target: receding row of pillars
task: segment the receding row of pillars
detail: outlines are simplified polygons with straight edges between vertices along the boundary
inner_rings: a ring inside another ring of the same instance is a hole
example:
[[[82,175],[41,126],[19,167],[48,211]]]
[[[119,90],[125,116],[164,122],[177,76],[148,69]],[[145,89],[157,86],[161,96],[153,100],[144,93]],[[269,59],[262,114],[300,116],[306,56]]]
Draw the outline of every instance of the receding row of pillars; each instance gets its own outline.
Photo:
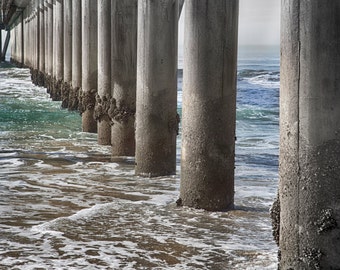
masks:
[[[82,115],[82,128],[84,132],[98,133],[98,143],[112,146],[112,156],[135,156],[135,170],[137,175],[152,177],[176,174],[176,138],[179,132],[180,118],[177,107],[177,68],[178,24],[184,0],[97,0],[34,0],[23,12],[13,29],[12,62],[31,68],[33,82],[38,85],[45,86],[52,99],[62,101],[62,107],[72,110],[79,110]],[[234,171],[237,37],[238,1],[186,1],[186,38],[185,45],[186,63],[184,69],[184,83],[182,131],[182,177],[180,198],[177,204],[211,210],[232,209],[234,201]]]
[[[136,174],[144,176],[161,176],[176,173],[176,137],[178,132],[179,117],[177,113],[177,40],[178,19],[183,1],[173,0],[102,0],[96,1],[86,0],[60,1],[32,1],[31,7],[26,8],[13,31],[12,57],[13,61],[32,68],[33,80],[38,84],[46,86],[54,100],[62,100],[63,107],[81,110],[83,130],[87,132],[98,132],[98,143],[111,144],[113,156],[136,156]],[[340,262],[340,119],[340,37],[338,29],[340,22],[340,1],[330,0],[325,3],[302,0],[282,0],[280,124],[280,176],[278,200],[272,210],[276,239],[280,248],[280,269],[338,269]],[[182,128],[181,180],[179,205],[215,210],[233,209],[234,201],[234,175],[236,88],[236,71],[238,7],[238,0],[186,0],[185,15],[185,27]]]

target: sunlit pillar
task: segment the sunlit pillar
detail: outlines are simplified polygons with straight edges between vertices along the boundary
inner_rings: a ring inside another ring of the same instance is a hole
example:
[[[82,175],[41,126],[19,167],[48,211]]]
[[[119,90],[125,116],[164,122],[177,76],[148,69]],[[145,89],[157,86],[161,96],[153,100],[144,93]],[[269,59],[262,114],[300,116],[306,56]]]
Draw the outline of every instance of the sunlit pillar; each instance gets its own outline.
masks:
[[[196,208],[200,208],[212,211],[219,210],[227,210],[234,207],[234,167],[235,145],[236,99],[237,53],[238,13],[238,0],[185,0],[185,31],[183,88],[182,123],[182,148],[180,197],[178,204]]]
[[[64,51],[63,64],[64,64],[63,69],[63,73],[62,96],[62,108],[69,108],[70,92],[72,77],[72,4],[72,0],[63,0],[64,7],[63,22],[64,29],[63,27],[63,40],[64,42],[63,47]]]
[[[111,145],[111,125],[110,120],[108,115],[108,111],[110,106],[111,96],[111,24],[111,0],[98,0],[98,94],[96,100],[95,117],[97,121],[98,129],[98,144],[103,145]]]
[[[54,21],[55,32],[54,43],[55,56],[56,58],[54,62],[55,64],[55,75],[53,85],[53,89],[54,95],[51,99],[61,101],[62,99],[62,85],[64,73],[64,32],[63,9],[63,2],[60,0],[56,0],[55,9],[55,13],[54,11],[55,16]]]
[[[53,0],[53,6],[52,10],[53,14],[53,24],[52,28],[53,34],[53,45],[52,43],[53,49],[52,48],[53,56],[53,72],[51,84],[51,90],[50,95],[53,101],[54,100],[60,100],[60,95],[58,99],[58,94],[56,90],[55,84],[57,75],[57,43],[59,39],[58,40],[57,33],[57,9],[56,4],[57,0]]]
[[[40,13],[39,8],[40,0],[34,0],[36,1],[32,1],[32,11],[30,15],[31,35],[31,66],[30,66],[32,82],[37,85],[39,84],[39,69],[40,63],[39,65],[40,59]]]
[[[45,0],[39,0],[39,5],[38,9],[39,13],[39,65],[38,82],[37,80],[38,85],[43,86],[45,85],[45,6],[44,4]]]
[[[84,132],[97,133],[97,122],[94,117],[95,100],[97,92],[98,66],[98,45],[97,27],[98,23],[97,14],[97,1],[89,0],[83,0],[82,3],[82,98],[81,96],[82,127]]]
[[[281,7],[282,18],[281,39],[281,78],[280,101],[280,168],[279,197],[281,210],[279,243],[280,249],[280,269],[338,269],[340,264],[340,183],[339,179],[340,173],[340,50],[340,37],[339,33],[340,17],[340,2],[336,0],[329,0],[321,3],[317,1],[295,0],[283,0]]]
[[[138,3],[138,36],[137,59],[137,93],[136,116],[136,174],[146,176],[153,176],[170,175],[176,173],[176,138],[178,130],[177,103],[177,50],[178,28],[178,4],[177,0],[161,0],[157,1],[147,0],[140,0]]]
[[[3,48],[2,41],[2,29],[0,29],[0,62],[3,61],[2,52]]]
[[[44,86],[47,87],[48,69],[48,60],[49,62],[48,55],[48,1],[46,0],[43,1],[44,15],[44,37],[45,35],[44,42],[44,48],[45,56],[44,54],[45,62],[45,67],[43,72],[44,74]]]
[[[53,43],[54,39],[53,30],[53,0],[46,0],[47,12],[47,63],[47,80],[46,84],[47,90],[51,95],[52,90],[53,74],[53,68],[54,64],[53,57]]]
[[[124,1],[114,0],[112,2],[112,61],[112,80],[113,102],[111,111],[113,124],[112,129],[112,155],[117,156],[135,156],[135,125],[136,97],[136,72],[137,50],[137,0],[128,0]]]
[[[82,32],[81,9],[81,0],[72,0],[72,83],[70,92],[68,108],[71,110],[78,110],[79,106],[79,98],[82,81]]]
[[[27,17],[27,9],[25,9],[22,16],[22,21],[24,28],[23,26],[24,44],[23,48],[24,50],[24,61],[23,65],[26,66],[28,66],[28,56],[27,56],[29,44],[28,29],[29,26],[28,25],[26,15]]]

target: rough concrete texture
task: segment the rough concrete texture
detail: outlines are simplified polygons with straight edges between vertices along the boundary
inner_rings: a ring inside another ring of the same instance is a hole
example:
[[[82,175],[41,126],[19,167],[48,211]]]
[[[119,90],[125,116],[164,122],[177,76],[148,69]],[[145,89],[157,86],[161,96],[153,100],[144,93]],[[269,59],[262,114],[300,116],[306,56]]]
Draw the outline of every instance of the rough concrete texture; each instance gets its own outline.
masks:
[[[63,40],[64,44],[63,45],[64,52],[63,65],[64,63],[63,70],[63,74],[62,95],[62,108],[68,108],[70,101],[70,91],[72,79],[72,4],[73,0],[64,0],[63,25]]]
[[[53,101],[61,101],[62,99],[62,88],[63,82],[62,80],[58,80],[54,77],[52,81],[52,87],[50,95]]]
[[[66,82],[63,82],[61,88],[62,89],[61,94],[62,92],[61,99],[62,102],[61,107],[64,108],[69,108],[72,96],[71,93],[71,87],[70,83]]]
[[[328,141],[316,147],[304,146],[300,148],[300,155],[299,163],[301,167],[299,181],[300,190],[299,195],[299,214],[298,218],[299,230],[299,242],[298,240],[300,269],[339,269],[340,263],[340,230],[339,226],[340,218],[340,186],[339,182],[340,168],[340,162],[339,158],[340,148],[340,139]],[[281,261],[282,267],[284,262]]]
[[[79,110],[79,99],[82,77],[82,67],[81,69],[82,63],[82,29],[81,6],[81,0],[72,0],[72,79],[70,95],[69,110]]]
[[[137,0],[130,0],[122,1],[116,0],[112,2],[111,18],[112,32],[111,40],[112,86],[112,92],[113,98],[110,110],[110,117],[112,121],[112,132],[111,139],[113,156],[135,156],[135,122],[136,100],[136,79],[137,45]]]
[[[270,210],[270,214],[272,222],[272,233],[275,241],[278,246],[279,246],[279,242],[280,224],[280,204],[279,195],[278,195],[272,206]]]
[[[142,0],[138,2],[138,33],[137,66],[137,94],[136,117],[136,174],[146,176],[153,176],[170,175],[176,173],[176,130],[169,124],[177,119],[177,55],[178,23],[178,4],[177,0],[161,0],[157,1],[147,0]]]
[[[44,87],[47,87],[46,80],[46,78],[48,74],[48,60],[49,62],[48,55],[48,0],[42,0],[42,3],[44,15],[44,49],[45,57],[44,55],[45,61],[44,70],[42,70],[45,76],[44,77]]]
[[[71,111],[76,111],[76,110],[80,111],[79,105],[80,107],[79,98],[81,91],[79,87],[73,88],[71,85],[70,90],[69,101],[68,105],[68,109]]]
[[[339,70],[340,54],[338,28],[340,21],[340,1],[328,0],[322,3],[302,0],[282,0],[282,23],[280,117],[280,173],[279,194],[281,211],[280,216],[280,269],[339,269],[340,261],[340,231],[338,226],[340,215],[340,184],[339,180],[340,170],[340,103],[340,74]]]
[[[56,50],[55,57],[56,57],[55,64],[55,71],[53,91],[55,93],[54,100],[62,101],[62,90],[64,71],[64,34],[63,11],[64,13],[63,5],[63,1],[56,0],[55,9],[55,16],[56,16],[54,25],[55,29],[54,50]]]
[[[82,4],[82,63],[82,97],[83,104],[81,105],[83,110],[82,117],[82,128],[84,132],[97,133],[97,122],[94,117],[95,98],[97,91],[98,67],[98,46],[97,27],[98,23],[97,12],[97,1],[87,0],[83,0],[81,6]]]
[[[39,6],[38,13],[39,11],[39,68],[38,66],[39,71],[38,76],[38,80],[37,82],[39,86],[44,86],[45,84],[45,78],[44,80],[45,74],[45,63],[46,65],[45,56],[45,12],[44,1],[46,0],[38,0]]]
[[[37,79],[37,85],[40,86],[45,87],[45,73],[44,73],[39,70],[38,72]]]
[[[52,0],[47,0],[46,6],[47,6],[47,34],[47,49],[46,47],[47,52],[47,56],[46,61],[47,67],[46,86],[49,93],[51,89],[51,82],[50,84],[51,78],[50,78],[53,74],[53,43],[54,39],[53,32],[53,7]]]
[[[183,82],[182,156],[181,167],[180,204],[191,207],[204,209],[213,211],[218,210],[227,210],[233,208],[234,202],[234,167],[236,100],[236,73],[237,51],[238,5],[238,1],[210,0],[201,1],[187,0],[185,8],[185,29],[186,33],[185,46],[185,56]]]
[[[81,86],[81,76],[82,70],[81,65],[82,67],[81,56],[81,24],[82,26],[81,19],[81,0],[73,0],[72,3],[72,87],[73,89],[80,88]],[[76,92],[78,91],[74,91],[72,92]]]
[[[111,0],[99,0],[98,3],[98,96],[97,100],[101,101],[95,105],[100,108],[100,114],[97,113],[97,117],[96,118],[98,126],[98,144],[103,145],[111,145],[111,122],[107,114],[108,110],[108,106],[106,106],[106,101],[111,99],[111,61],[107,60],[111,58]]]
[[[111,98],[111,93],[109,94],[100,96],[98,92],[96,96],[96,101],[94,113],[94,117],[97,122],[98,126],[98,144],[107,145],[111,145],[111,120],[109,116],[109,111],[111,104],[112,96]]]

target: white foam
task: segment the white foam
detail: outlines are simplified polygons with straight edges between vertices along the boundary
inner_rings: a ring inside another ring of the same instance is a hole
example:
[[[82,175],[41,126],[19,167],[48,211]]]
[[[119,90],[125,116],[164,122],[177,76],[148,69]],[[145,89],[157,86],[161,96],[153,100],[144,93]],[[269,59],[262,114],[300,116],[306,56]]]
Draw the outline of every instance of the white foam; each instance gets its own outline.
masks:
[[[259,85],[265,88],[276,89],[278,89],[280,86],[279,75],[278,75],[274,77],[278,79],[274,81],[271,80],[269,80],[273,78],[273,75],[269,74],[263,74],[265,75],[261,75],[250,78],[247,79],[248,82],[255,85]]]

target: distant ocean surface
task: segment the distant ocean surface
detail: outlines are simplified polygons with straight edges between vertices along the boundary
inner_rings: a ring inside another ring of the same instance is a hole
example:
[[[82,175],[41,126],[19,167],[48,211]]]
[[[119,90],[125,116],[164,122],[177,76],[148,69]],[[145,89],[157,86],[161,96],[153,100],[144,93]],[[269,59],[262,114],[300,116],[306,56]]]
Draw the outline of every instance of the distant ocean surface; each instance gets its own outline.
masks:
[[[61,102],[51,102],[45,89],[31,85],[29,70],[15,68],[5,63],[0,64],[0,269],[212,269],[277,269],[277,248],[272,237],[269,209],[276,195],[278,178],[279,108],[279,49],[272,47],[241,47],[239,51],[238,72],[235,197],[236,210],[228,212],[212,212],[176,207],[175,202],[179,197],[180,169],[180,135],[178,139],[177,176],[154,178],[141,178],[134,175],[134,158],[113,159],[110,154],[110,147],[96,145],[96,135],[81,132],[81,118],[78,113],[61,109]],[[182,72],[178,74],[178,106],[181,111],[182,91]]]

